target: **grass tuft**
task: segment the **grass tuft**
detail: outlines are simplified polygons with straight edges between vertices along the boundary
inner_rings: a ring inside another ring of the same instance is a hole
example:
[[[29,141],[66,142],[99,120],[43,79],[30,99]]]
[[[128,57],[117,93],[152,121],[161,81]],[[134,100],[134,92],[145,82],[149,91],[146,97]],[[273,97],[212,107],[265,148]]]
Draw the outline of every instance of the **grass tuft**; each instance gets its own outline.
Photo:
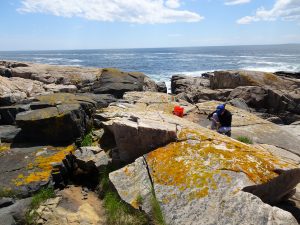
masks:
[[[80,147],[91,146],[92,146],[93,143],[92,132],[90,132],[84,136],[83,139],[80,144]]]
[[[137,197],[136,201],[139,206],[141,206],[143,203],[143,197],[139,194]]]
[[[252,139],[246,136],[238,136],[236,139],[241,142],[248,144],[253,144],[253,143]]]
[[[55,193],[53,188],[44,188],[39,191],[39,192],[32,196],[32,201],[30,205],[30,208],[27,212],[25,217],[26,221],[26,223],[24,224],[29,225],[36,224],[35,221],[37,217],[37,214],[35,210],[37,210],[41,203],[47,200],[48,199],[53,198],[55,197]]]
[[[149,223],[147,216],[142,212],[133,208],[122,200],[119,196],[117,192],[111,187],[109,179],[109,173],[114,169],[108,166],[100,175],[100,196],[103,197],[105,212],[106,210],[107,219],[106,224],[109,225],[148,225]]]
[[[166,225],[162,211],[158,201],[157,201],[154,190],[152,190],[151,203],[152,212],[153,220],[154,225]]]

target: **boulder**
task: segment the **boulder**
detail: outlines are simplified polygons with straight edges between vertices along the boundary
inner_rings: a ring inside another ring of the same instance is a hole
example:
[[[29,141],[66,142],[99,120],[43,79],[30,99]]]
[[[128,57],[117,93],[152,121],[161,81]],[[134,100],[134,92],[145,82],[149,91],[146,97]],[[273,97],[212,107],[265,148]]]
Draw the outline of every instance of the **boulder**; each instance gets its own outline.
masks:
[[[300,72],[294,72],[282,71],[278,71],[273,74],[276,74],[278,76],[282,76],[290,78],[293,78],[300,79]]]
[[[12,76],[11,69],[9,69],[3,66],[0,66],[0,76],[6,77],[10,78]]]
[[[6,106],[0,107],[0,124],[3,125],[13,125],[15,124],[15,120],[16,116],[18,113],[27,111],[30,109],[30,105],[28,104],[24,105],[18,105]]]
[[[283,125],[284,123],[281,118],[274,116],[270,117],[265,119],[268,121],[276,124],[280,124]]]
[[[109,129],[113,133],[118,149],[119,157],[121,161],[125,162],[129,162],[146,153],[156,148],[172,141],[176,140],[176,125],[160,122],[150,120],[145,117],[136,117],[130,118],[124,118],[112,120],[104,123],[105,127]]]
[[[125,92],[130,91],[141,91],[145,90],[152,91],[158,91],[155,83],[142,73],[132,72],[128,72],[130,73],[120,71],[116,69],[103,69],[101,76],[100,75],[99,81],[95,82],[93,86],[93,90],[95,94],[111,94],[118,98],[121,98]]]
[[[23,224],[25,223],[25,215],[30,206],[32,199],[33,198],[25,198],[27,199],[22,199],[15,202],[13,205],[0,209],[0,224],[6,225]]]
[[[188,103],[183,101],[177,102],[172,102],[170,96],[162,93],[148,92],[129,92],[124,94],[124,99],[128,103],[121,103],[111,104],[108,108],[100,110],[95,114],[95,118],[102,121],[102,126],[112,134],[116,147],[116,151],[113,152],[112,160],[120,160],[123,162],[130,162],[142,155],[156,148],[176,139],[176,122],[179,117],[172,117],[172,122],[165,122],[163,116],[163,111],[171,114],[175,106],[179,104],[185,107],[186,110],[193,106]]]
[[[213,89],[232,89],[236,88],[240,86],[269,86],[275,89],[292,90],[300,87],[300,83],[289,79],[285,79],[276,75],[272,73],[252,71],[236,70],[231,70],[227,71],[215,71],[213,76],[210,77],[210,87]]]
[[[191,103],[196,103],[205,101],[210,100],[214,100],[225,101],[229,95],[232,90],[233,89],[225,89],[213,90],[209,88],[210,83],[209,79],[201,77],[192,77],[181,75],[173,75],[171,81],[171,86],[172,92],[174,95],[175,93],[177,98],[183,99]]]
[[[6,106],[11,105],[15,103],[21,102],[29,98],[40,94],[45,93],[45,90],[42,83],[38,81],[34,81],[26,79],[14,77],[10,78],[8,78],[0,76],[0,106]]]
[[[108,106],[111,103],[118,101],[118,100],[114,95],[108,94],[99,94],[87,93],[84,93],[80,94],[77,95],[81,96],[85,96],[90,98],[97,103],[97,108],[104,108]]]
[[[71,142],[75,141],[77,138],[81,138],[92,125],[92,115],[96,105],[94,101],[87,97],[70,94],[64,93],[66,94],[55,94],[36,97],[37,102],[34,107],[39,107],[42,109],[31,110],[17,114],[16,119],[16,123],[22,130],[21,135],[23,139],[25,138],[29,141],[50,143]]]
[[[52,84],[75,85],[81,88],[91,85],[98,77],[101,73],[101,69],[93,68],[87,68],[64,66],[59,66],[42,64],[30,63],[25,63],[9,61],[1,61],[0,64],[3,67],[9,69],[12,77],[19,77],[27,79],[36,80],[46,84]]]
[[[57,107],[52,107],[19,113],[16,118],[17,125],[22,128],[22,133],[26,139],[37,142],[56,143],[73,141],[77,138],[81,137],[86,133],[87,123],[84,112],[79,104],[58,105]]]
[[[251,112],[252,111],[248,106],[244,99],[240,98],[234,98],[229,101],[227,103],[237,108],[243,109],[244,110],[248,112]]]
[[[9,206],[15,203],[14,199],[12,198],[7,197],[3,197],[1,198],[0,199],[0,208],[8,207]]]
[[[171,79],[171,93],[173,94],[177,94],[188,91],[196,90],[200,89],[204,87],[209,87],[209,80],[201,77],[193,77],[182,75],[173,75]]]
[[[60,85],[54,84],[49,84],[45,85],[45,90],[51,92],[56,93],[60,92],[69,93],[73,93],[77,92],[78,89],[77,88],[75,85],[66,85],[58,84]]]
[[[167,93],[167,87],[165,82],[158,82],[157,85],[157,90],[158,92]]]
[[[266,112],[277,115],[284,115],[288,113],[300,114],[300,94],[297,90],[291,91],[273,89],[264,87],[254,86],[241,86],[243,87],[238,87],[233,90],[229,95],[227,101],[236,98],[240,98],[244,100],[248,106],[257,110],[266,109]]]
[[[62,164],[66,156],[75,150],[73,145],[60,147],[46,146],[40,146],[30,147],[19,144],[21,145],[0,146],[0,158],[1,162],[0,167],[0,173],[6,176],[0,176],[1,190],[3,193],[7,192],[8,194],[20,197],[27,197],[39,190],[40,188],[48,185],[53,186],[51,175],[55,165]],[[55,173],[61,172],[56,168]]]
[[[93,147],[89,146],[91,147],[81,147],[80,149],[76,150],[74,154],[76,163],[79,168],[86,172],[93,172],[96,170],[99,172],[106,166],[110,163],[110,159],[102,149],[98,147]]]
[[[9,125],[4,125],[0,126],[0,143],[3,142],[9,143],[13,142],[13,141],[17,136],[20,133],[21,129],[15,126]]]

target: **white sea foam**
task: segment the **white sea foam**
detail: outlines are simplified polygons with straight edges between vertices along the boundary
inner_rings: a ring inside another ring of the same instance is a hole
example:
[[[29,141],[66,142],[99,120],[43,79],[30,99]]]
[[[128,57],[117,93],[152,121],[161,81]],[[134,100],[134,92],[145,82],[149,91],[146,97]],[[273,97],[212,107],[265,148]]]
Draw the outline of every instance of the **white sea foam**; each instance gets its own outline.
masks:
[[[300,66],[290,65],[286,64],[286,65],[277,66],[269,67],[265,66],[267,67],[260,67],[250,66],[241,68],[241,69],[246,70],[258,71],[269,72],[283,71],[298,72],[300,70]]]
[[[66,61],[73,62],[83,62],[83,60],[77,59],[66,59]]]

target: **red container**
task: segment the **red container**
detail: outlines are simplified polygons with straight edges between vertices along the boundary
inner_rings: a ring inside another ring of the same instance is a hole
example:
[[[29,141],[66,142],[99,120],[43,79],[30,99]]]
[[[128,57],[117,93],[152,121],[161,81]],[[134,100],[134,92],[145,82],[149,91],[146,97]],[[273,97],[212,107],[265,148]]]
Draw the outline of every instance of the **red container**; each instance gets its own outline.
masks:
[[[184,108],[179,106],[175,106],[173,112],[174,115],[181,117],[183,117],[184,109]]]

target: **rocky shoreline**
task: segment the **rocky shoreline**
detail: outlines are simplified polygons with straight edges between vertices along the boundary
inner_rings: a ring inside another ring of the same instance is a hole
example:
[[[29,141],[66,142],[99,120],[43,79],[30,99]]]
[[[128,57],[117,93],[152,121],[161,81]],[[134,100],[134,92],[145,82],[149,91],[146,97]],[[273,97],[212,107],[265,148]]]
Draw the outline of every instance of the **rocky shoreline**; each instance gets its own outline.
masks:
[[[200,77],[191,77],[175,74],[170,81],[172,94],[168,94],[165,83],[156,83],[144,74],[136,72],[125,72],[112,68],[90,68],[68,67],[8,61],[0,61],[0,174],[0,224],[25,224],[27,213],[34,215],[34,221],[39,224],[104,224],[109,215],[100,210],[103,188],[101,175],[110,168],[109,184],[116,194],[134,210],[141,211],[148,219],[147,224],[155,224],[153,198],[159,207],[164,224],[297,224],[300,220],[300,185],[300,166],[300,74],[283,72],[273,73],[246,71],[219,71],[204,74]],[[226,137],[206,128],[209,123],[206,117],[221,102],[226,102],[229,110],[233,113],[232,138]],[[45,187],[56,189],[57,196],[48,200],[35,209],[31,207],[33,196]],[[241,190],[246,186],[266,184],[262,189],[267,192],[268,199],[261,196],[261,192],[252,194]],[[184,117],[180,118],[172,114],[175,105],[184,107]],[[254,144],[245,144],[233,139],[245,135],[253,140]],[[282,180],[287,184],[293,180],[291,186],[281,187]],[[276,169],[287,170],[278,176]],[[82,194],[73,185],[82,186]],[[289,171],[295,171],[291,180]]]

